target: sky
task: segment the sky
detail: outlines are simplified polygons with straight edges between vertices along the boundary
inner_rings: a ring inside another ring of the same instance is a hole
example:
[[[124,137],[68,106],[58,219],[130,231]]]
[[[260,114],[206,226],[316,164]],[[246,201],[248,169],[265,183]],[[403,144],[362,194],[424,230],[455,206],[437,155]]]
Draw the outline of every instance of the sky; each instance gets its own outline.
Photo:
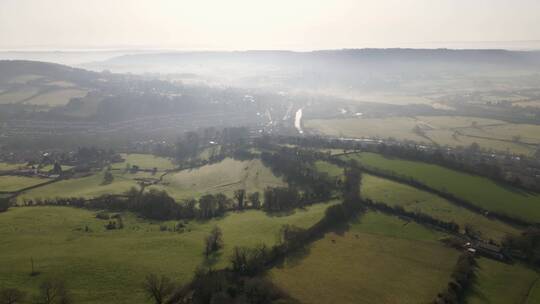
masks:
[[[464,45],[484,45],[496,47],[514,43],[518,45],[537,45],[540,49],[540,0],[264,0],[40,0],[0,0],[0,49],[121,49],[125,48],[202,50],[207,49],[232,50],[259,49],[283,49],[302,50],[377,47],[448,47]]]

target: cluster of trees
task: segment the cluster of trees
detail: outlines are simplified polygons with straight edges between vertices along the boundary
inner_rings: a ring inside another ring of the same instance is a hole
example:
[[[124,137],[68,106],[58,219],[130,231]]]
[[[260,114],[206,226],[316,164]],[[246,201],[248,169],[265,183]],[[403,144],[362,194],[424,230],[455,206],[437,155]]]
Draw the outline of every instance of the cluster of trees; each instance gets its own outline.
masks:
[[[520,235],[516,236],[508,235],[504,240],[502,244],[505,251],[510,252],[512,256],[519,257],[536,266],[540,266],[540,228],[536,227],[530,227]]]
[[[221,303],[254,304],[289,303],[297,303],[270,281],[266,278],[244,276],[240,276],[235,273],[228,270],[215,270],[200,268],[195,273],[193,280],[187,285],[179,287],[170,295],[166,301],[157,303],[177,304],[188,303],[206,304]]]
[[[8,210],[11,205],[10,199],[6,197],[2,198],[1,196],[0,199],[0,212],[4,212]]]
[[[210,155],[210,161],[222,157],[226,154],[231,154],[231,152],[244,146],[247,142],[249,138],[249,129],[245,127],[230,127],[219,130],[215,128],[207,128],[197,131],[186,132],[183,136],[179,138],[175,145],[174,157],[180,162],[183,161],[195,159],[199,153],[203,149],[216,144],[220,144],[220,153]]]
[[[418,212],[413,212],[407,211],[401,206],[390,206],[383,203],[375,202],[369,199],[364,200],[364,202],[368,207],[378,210],[382,212],[394,215],[406,217],[414,220],[419,223],[437,227],[446,231],[454,233],[458,233],[460,229],[459,225],[454,222],[448,222],[436,219],[426,214]]]
[[[211,254],[216,252],[223,248],[223,235],[222,230],[218,227],[217,226],[212,229],[210,233],[205,239],[205,256],[208,258]]]
[[[331,197],[332,193],[337,189],[337,180],[328,176],[329,175],[316,169],[314,164],[316,160],[322,159],[322,155],[320,152],[303,149],[282,147],[276,153],[268,152],[261,153],[261,161],[270,168],[276,176],[283,176],[286,182],[291,186],[300,189],[303,193],[304,200],[325,200]]]
[[[16,288],[4,288],[0,289],[0,303],[5,304],[35,303],[42,304],[69,304],[73,302],[68,288],[65,282],[59,279],[47,279],[40,284],[38,294],[34,295],[31,300],[28,300],[28,294]]]
[[[177,203],[166,191],[155,189],[144,191],[134,188],[132,188],[123,195],[103,195],[99,197],[90,199],[79,197],[46,199],[24,200],[22,205],[29,206],[49,205],[64,206],[69,206],[92,209],[115,211],[129,211],[134,212],[145,218],[157,220],[202,219],[207,219],[222,216],[228,211],[249,208],[260,208],[261,204],[260,199],[260,194],[256,192],[246,195],[245,190],[238,190],[235,194],[236,202],[221,193],[215,194],[206,194],[197,200],[193,199],[187,199]],[[5,199],[0,199],[0,212],[5,203],[5,211],[10,200]],[[118,220],[116,226],[118,229]]]
[[[437,297],[433,303],[436,304],[457,304],[462,303],[467,291],[472,285],[475,278],[475,269],[477,265],[473,255],[466,252],[459,256],[459,258],[454,268],[451,276],[452,280],[447,284],[447,289],[437,295]]]
[[[264,202],[263,209],[268,212],[279,212],[288,211],[301,206],[301,197],[299,192],[296,188],[282,187],[267,187],[264,192]]]

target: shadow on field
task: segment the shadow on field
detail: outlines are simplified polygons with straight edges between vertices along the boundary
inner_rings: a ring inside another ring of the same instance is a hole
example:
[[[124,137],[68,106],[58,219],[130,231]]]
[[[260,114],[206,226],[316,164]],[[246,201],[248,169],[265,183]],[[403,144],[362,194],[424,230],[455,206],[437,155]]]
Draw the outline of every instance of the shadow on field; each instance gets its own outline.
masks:
[[[279,269],[286,268],[294,267],[300,264],[303,259],[309,256],[312,247],[315,242],[319,241],[324,239],[326,235],[331,234],[335,234],[339,236],[344,236],[346,232],[350,230],[350,223],[343,223],[323,233],[319,233],[308,241],[307,244],[296,249],[287,254],[285,258],[276,263],[275,267]],[[360,221],[360,217],[351,221],[352,223],[356,223]],[[335,239],[330,241],[335,242]]]

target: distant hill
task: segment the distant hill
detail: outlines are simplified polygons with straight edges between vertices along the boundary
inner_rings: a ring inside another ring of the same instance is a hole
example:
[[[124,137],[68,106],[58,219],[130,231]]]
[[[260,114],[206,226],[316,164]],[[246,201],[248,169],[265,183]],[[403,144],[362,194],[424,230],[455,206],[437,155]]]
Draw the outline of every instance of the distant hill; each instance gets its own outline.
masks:
[[[496,50],[407,49],[347,49],[306,52],[278,51],[194,52],[178,52],[155,54],[140,54],[119,56],[102,62],[85,65],[85,67],[96,70],[107,69],[118,72],[180,74],[196,75],[201,79],[227,84],[252,86],[270,86],[302,88],[341,87],[357,87],[370,88],[387,87],[390,82],[415,80],[424,78],[435,79],[442,76],[469,75],[491,75],[495,73],[504,73],[510,70],[535,72],[540,70],[540,52]]]
[[[94,72],[58,64],[34,61],[14,60],[0,60],[0,84],[19,82],[17,78],[20,78],[24,76],[33,76],[34,79],[41,78],[45,78],[49,81],[67,81],[74,82],[81,85],[87,84],[91,81],[94,81],[98,78],[99,74]]]

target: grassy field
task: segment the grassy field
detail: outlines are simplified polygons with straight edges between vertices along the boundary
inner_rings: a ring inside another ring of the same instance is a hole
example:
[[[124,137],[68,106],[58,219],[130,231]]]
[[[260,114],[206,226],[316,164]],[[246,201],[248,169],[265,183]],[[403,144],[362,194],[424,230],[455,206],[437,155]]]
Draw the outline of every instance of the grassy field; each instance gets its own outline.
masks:
[[[121,156],[125,161],[121,163],[116,163],[112,165],[112,169],[125,169],[127,164],[131,166],[136,165],[143,169],[151,169],[156,168],[160,171],[173,169],[176,167],[170,159],[149,154],[122,154]]]
[[[17,287],[29,292],[36,292],[40,282],[49,277],[57,277],[64,278],[74,295],[74,303],[145,303],[140,287],[145,275],[152,273],[165,274],[183,284],[190,279],[196,267],[204,262],[203,253],[203,239],[216,224],[222,229],[225,246],[221,255],[217,256],[214,267],[221,267],[227,264],[233,246],[252,246],[262,243],[271,245],[276,241],[278,232],[282,224],[291,223],[306,228],[312,225],[322,217],[329,204],[318,204],[286,216],[269,216],[260,211],[249,211],[229,214],[222,218],[204,222],[191,222],[187,224],[188,231],[182,233],[166,231],[160,231],[160,224],[142,220],[130,214],[123,214],[125,229],[108,231],[104,227],[107,221],[96,219],[95,212],[67,207],[25,207],[13,208],[0,215],[0,286]],[[30,261],[33,257],[36,271],[41,273],[37,276],[30,276]],[[172,227],[174,222],[166,222],[167,226]],[[89,226],[90,232],[85,232],[85,226]]]
[[[169,194],[178,199],[193,197],[198,197],[207,193],[223,193],[230,197],[235,189],[246,189],[247,192],[263,191],[267,186],[282,186],[286,184],[279,178],[273,175],[269,168],[265,167],[260,160],[241,161],[228,158],[221,162],[190,170],[184,170],[171,174],[166,175],[163,181],[163,185],[159,185],[154,187],[166,190]]]
[[[138,187],[137,183],[133,178],[131,174],[114,174],[114,179],[112,183],[103,185],[103,173],[99,172],[86,177],[64,180],[45,186],[36,188],[23,193],[18,197],[19,201],[26,199],[66,197],[83,197],[90,198],[99,196],[103,194],[120,194],[125,192],[132,187]]]
[[[26,99],[30,98],[35,95],[39,92],[39,88],[36,87],[26,86],[23,88],[13,90],[9,90],[0,94],[0,104],[6,104],[17,103]]]
[[[87,95],[88,91],[80,89],[61,89],[59,90],[55,90],[43,93],[24,101],[25,104],[41,105],[56,106],[60,106],[65,105],[73,98],[79,98],[83,97]]]
[[[480,207],[490,211],[494,211],[525,219],[532,222],[540,222],[540,195],[526,192],[519,189],[507,186],[503,187],[488,179],[448,169],[440,166],[418,162],[404,160],[393,158],[386,158],[378,154],[370,153],[360,153],[358,154],[344,156],[345,159],[352,158],[367,166],[394,172],[400,175],[412,177],[421,182],[431,187],[453,193],[455,195],[465,199]]]
[[[12,192],[17,191],[24,188],[43,183],[48,181],[48,179],[37,178],[20,176],[0,176],[0,191],[5,191]]]
[[[24,163],[10,163],[0,162],[0,171],[5,171],[14,170],[25,167],[27,165]]]
[[[350,230],[342,234],[329,233],[322,239],[315,242],[303,257],[292,257],[281,267],[273,269],[269,275],[274,282],[303,303],[427,303],[434,299],[438,292],[446,286],[459,252],[455,250],[445,247],[435,240],[442,236],[415,224],[403,222],[397,218],[370,212],[361,218],[360,222],[353,224]]]
[[[437,196],[427,192],[419,190],[413,187],[363,173],[362,188],[362,196],[392,206],[402,206],[405,210],[424,213],[441,220],[456,222],[463,230],[466,224],[468,224],[481,233],[484,238],[501,241],[504,236],[508,234],[519,235],[519,230],[511,226],[495,220],[491,220],[478,214],[457,206]]]
[[[485,149],[491,149],[501,151],[509,151],[519,154],[531,155],[535,150],[534,146],[523,144],[528,143],[536,144],[540,143],[540,127],[535,125],[505,123],[503,121],[473,117],[453,116],[420,116],[413,117],[368,118],[370,119],[354,118],[304,120],[305,129],[326,135],[343,137],[360,138],[366,137],[393,138],[400,140],[410,140],[422,143],[434,142],[440,145],[456,147],[461,146],[468,146],[475,142]],[[419,127],[424,133],[423,137],[413,130]],[[516,135],[521,135],[520,142],[512,142]]]
[[[412,118],[406,117],[394,117],[390,118],[377,118],[367,119],[357,118],[335,119],[321,119],[307,120],[303,121],[305,130],[313,130],[319,133],[326,135],[351,138],[375,137],[384,138],[389,138],[391,137],[402,140],[410,140],[420,142],[430,142],[424,138],[419,136],[412,131],[416,125],[416,121]]]
[[[525,304],[540,303],[540,290],[537,285],[540,280],[540,274],[519,264],[511,265],[502,263],[488,259],[482,258],[478,260],[479,266],[477,272],[477,277],[475,285],[467,298],[467,304]]]

